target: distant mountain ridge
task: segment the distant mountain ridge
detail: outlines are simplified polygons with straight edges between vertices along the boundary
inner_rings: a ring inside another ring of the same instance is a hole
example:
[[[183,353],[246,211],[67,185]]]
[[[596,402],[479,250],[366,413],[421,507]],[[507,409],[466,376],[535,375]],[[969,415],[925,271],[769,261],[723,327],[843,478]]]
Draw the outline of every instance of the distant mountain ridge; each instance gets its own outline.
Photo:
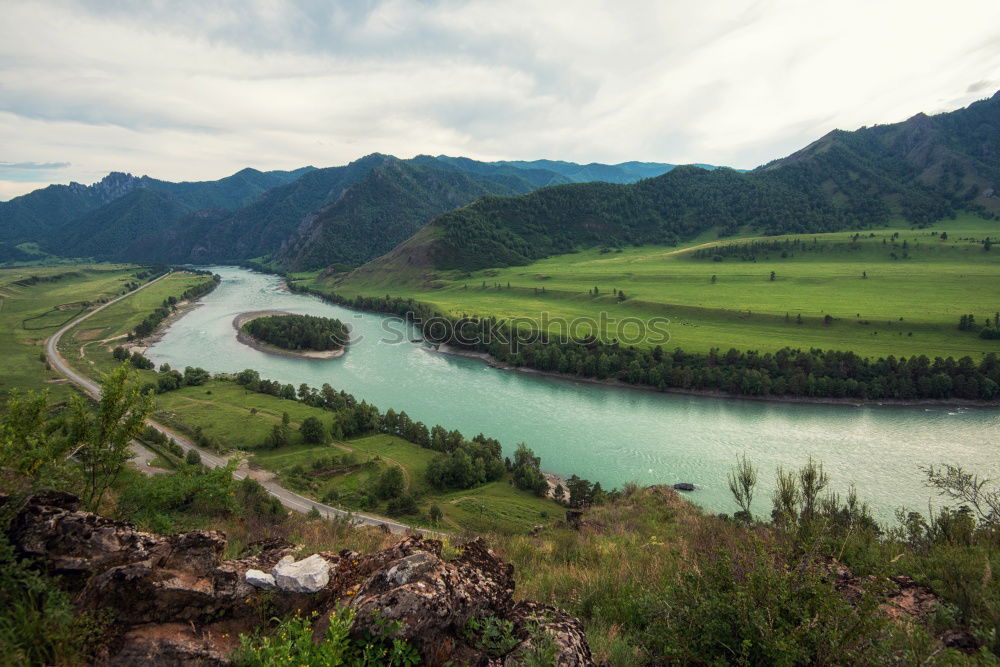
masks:
[[[392,252],[356,270],[360,274],[396,272],[432,279],[434,270],[461,270],[516,265],[583,247],[678,243],[714,227],[722,236],[746,228],[769,234],[828,231],[885,224],[895,215],[919,226],[967,209],[989,218],[1000,217],[1000,97],[999,93],[963,109],[931,117],[921,114],[901,123],[864,128],[853,132],[834,131],[794,154],[745,173],[725,168],[710,170],[682,166],[632,184],[588,183],[546,188],[515,198],[486,197],[469,206],[442,215]]]
[[[597,163],[581,164],[564,161],[541,159],[532,161],[511,160],[483,163],[498,167],[511,167],[523,170],[534,170],[557,174],[562,177],[561,182],[551,182],[544,185],[555,185],[569,183],[593,182],[597,181],[622,184],[633,183],[643,179],[657,177],[681,165],[665,163],[630,161],[617,164],[605,164]],[[718,169],[717,166],[699,163],[692,165],[708,170]],[[446,161],[464,160],[467,158],[456,158],[440,155],[436,159]]]
[[[263,172],[248,168],[217,181],[176,183],[115,172],[89,187],[76,183],[51,186],[0,204],[0,262],[33,258],[17,246],[24,243],[38,244],[45,252],[65,257],[186,263],[235,262],[264,257],[281,267],[295,270],[320,268],[333,264],[356,266],[390,251],[437,215],[469,203],[484,195],[511,196],[530,192],[538,188],[571,183],[571,178],[531,163],[486,163],[464,158],[421,156],[406,160],[375,153],[340,167]],[[606,167],[605,179],[635,180],[665,164],[628,170],[606,165],[578,165],[551,163],[581,179],[580,169],[591,168],[593,178],[602,177],[599,167]]]

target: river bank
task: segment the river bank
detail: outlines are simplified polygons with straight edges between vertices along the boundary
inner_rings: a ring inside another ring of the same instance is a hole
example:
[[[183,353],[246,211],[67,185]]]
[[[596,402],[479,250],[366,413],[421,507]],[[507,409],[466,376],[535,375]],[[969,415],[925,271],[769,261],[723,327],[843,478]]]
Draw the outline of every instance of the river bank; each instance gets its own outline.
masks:
[[[461,349],[445,343],[435,346],[423,346],[426,351],[452,356],[481,360],[492,368],[576,383],[659,394],[663,394],[743,401],[857,407],[924,407],[964,409],[971,408],[997,409],[1000,403],[957,399],[917,399],[913,400],[897,399],[861,400],[843,398],[772,395],[756,396],[718,391],[674,388],[662,390],[651,386],[631,384],[615,378],[602,379],[585,377],[552,371],[545,371],[523,366],[517,366],[500,362],[487,353]]]
[[[170,327],[181,319],[187,314],[193,310],[201,306],[200,298],[195,300],[185,300],[174,304],[174,310],[165,318],[159,323],[151,334],[143,338],[132,341],[127,348],[130,353],[137,352],[141,354],[145,354],[147,350],[162,340],[163,336],[169,331]]]
[[[234,318],[232,324],[236,332],[238,341],[259,351],[278,356],[319,360],[327,360],[342,357],[346,351],[346,347],[330,350],[288,350],[259,341],[247,333],[243,328],[246,323],[261,317],[293,314],[286,311],[272,310],[262,310],[242,313]]]

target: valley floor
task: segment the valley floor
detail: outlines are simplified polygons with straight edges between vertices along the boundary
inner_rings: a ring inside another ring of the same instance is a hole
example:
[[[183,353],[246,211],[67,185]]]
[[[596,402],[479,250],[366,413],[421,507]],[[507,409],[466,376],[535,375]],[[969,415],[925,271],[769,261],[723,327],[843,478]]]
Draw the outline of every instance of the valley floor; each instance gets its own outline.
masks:
[[[708,234],[681,248],[652,247],[588,250],[541,260],[529,265],[476,271],[470,274],[433,272],[421,275],[357,274],[322,279],[314,274],[293,274],[297,283],[348,297],[358,295],[415,298],[451,315],[475,315],[524,320],[524,325],[580,335],[596,328],[605,340],[635,338],[636,319],[646,327],[637,344],[706,353],[710,348],[773,351],[784,347],[850,350],[862,356],[970,356],[977,360],[990,351],[1000,351],[998,341],[980,339],[975,331],[958,331],[959,317],[972,312],[980,324],[1000,312],[1000,252],[983,250],[982,240],[1000,231],[995,223],[964,215],[920,230],[897,225],[886,229],[771,237],[710,238]],[[648,327],[653,317],[668,320],[658,326],[670,332],[666,342]]]

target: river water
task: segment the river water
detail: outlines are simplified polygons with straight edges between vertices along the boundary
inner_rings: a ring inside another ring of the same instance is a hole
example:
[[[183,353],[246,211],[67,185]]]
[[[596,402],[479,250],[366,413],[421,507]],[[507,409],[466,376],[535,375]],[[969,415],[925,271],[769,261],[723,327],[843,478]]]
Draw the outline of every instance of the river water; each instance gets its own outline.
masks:
[[[725,478],[737,455],[745,452],[762,472],[754,509],[766,515],[775,466],[799,466],[811,455],[823,463],[831,479],[830,489],[844,493],[853,482],[881,520],[891,520],[894,509],[903,506],[926,511],[929,502],[941,503],[922,483],[918,466],[953,461],[990,477],[1000,477],[997,436],[1000,431],[1000,410],[794,404],[685,396],[599,386],[491,368],[480,360],[438,354],[412,342],[401,324],[379,315],[351,311],[281,289],[279,278],[230,267],[212,267],[223,279],[219,287],[169,329],[147,354],[153,361],[177,367],[200,366],[212,372],[233,372],[252,367],[266,378],[318,387],[326,382],[384,409],[405,410],[413,419],[462,431],[468,438],[480,432],[500,440],[508,454],[523,440],[542,458],[543,469],[562,475],[577,474],[611,488],[632,480],[641,484],[693,482],[699,489],[686,497],[713,511],[732,512],[735,508]],[[350,324],[357,341],[340,360],[311,360],[273,356],[238,343],[231,321],[241,312],[267,309],[336,317]]]

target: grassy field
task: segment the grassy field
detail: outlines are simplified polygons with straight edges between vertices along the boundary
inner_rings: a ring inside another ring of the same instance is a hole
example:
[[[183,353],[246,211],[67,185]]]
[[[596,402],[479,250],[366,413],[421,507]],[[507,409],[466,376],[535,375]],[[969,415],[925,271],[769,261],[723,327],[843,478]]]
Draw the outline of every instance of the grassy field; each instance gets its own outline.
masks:
[[[618,323],[625,318],[668,317],[670,340],[664,347],[706,352],[710,347],[773,350],[787,346],[851,350],[866,356],[911,355],[979,357],[989,351],[1000,351],[1000,344],[957,330],[959,316],[972,312],[979,321],[1000,311],[1000,247],[984,252],[982,239],[1000,237],[1000,225],[966,215],[922,230],[899,226],[861,232],[856,240],[853,232],[768,237],[700,238],[683,248],[646,247],[584,251],[545,259],[526,266],[482,270],[462,276],[454,273],[394,282],[392,275],[317,282],[309,275],[294,276],[309,285],[349,296],[361,294],[412,297],[454,315],[494,315],[505,318],[526,317],[538,322],[544,312],[552,320],[598,319],[601,312],[613,320],[600,331],[608,339],[636,330],[633,325],[621,331]],[[789,251],[757,251],[751,260],[729,255],[726,246],[789,242]],[[575,329],[580,334],[594,325],[582,323]],[[614,291],[623,290],[627,299],[620,302]],[[556,332],[562,325],[553,323],[548,328]]]
[[[0,372],[0,392],[5,394],[10,388],[32,389],[51,388],[54,400],[60,400],[68,396],[71,390],[60,381],[60,376],[48,369],[41,356],[45,339],[67,321],[90,309],[90,305],[122,293],[126,283],[135,281],[136,266],[103,264],[0,269],[0,358],[3,362]],[[33,284],[17,284],[32,276],[51,277],[62,275],[58,280]]]
[[[115,346],[122,343],[129,332],[169,296],[179,296],[188,288],[207,280],[207,276],[183,272],[175,272],[157,283],[109,307],[67,332],[59,342],[60,353],[70,362],[88,374],[103,373],[116,364],[108,352]]]
[[[185,388],[157,396],[155,418],[192,435],[198,429],[225,449],[247,450],[252,465],[276,473],[284,486],[333,505],[385,514],[387,501],[366,507],[359,503],[359,498],[389,465],[402,468],[407,492],[417,494],[421,516],[402,516],[404,522],[429,525],[425,517],[430,506],[436,503],[444,515],[439,527],[448,530],[486,530],[504,532],[524,531],[561,515],[560,505],[516,489],[505,479],[464,491],[440,492],[425,482],[425,469],[436,453],[396,437],[382,434],[319,445],[306,445],[298,433],[299,424],[308,416],[317,416],[329,430],[334,418],[330,412],[293,401],[248,391],[232,382],[214,380],[202,386]],[[313,461],[352,453],[357,464],[345,473],[327,477],[310,476]],[[284,412],[288,413],[293,434],[290,445],[273,450],[257,449],[273,426],[281,423]]]

